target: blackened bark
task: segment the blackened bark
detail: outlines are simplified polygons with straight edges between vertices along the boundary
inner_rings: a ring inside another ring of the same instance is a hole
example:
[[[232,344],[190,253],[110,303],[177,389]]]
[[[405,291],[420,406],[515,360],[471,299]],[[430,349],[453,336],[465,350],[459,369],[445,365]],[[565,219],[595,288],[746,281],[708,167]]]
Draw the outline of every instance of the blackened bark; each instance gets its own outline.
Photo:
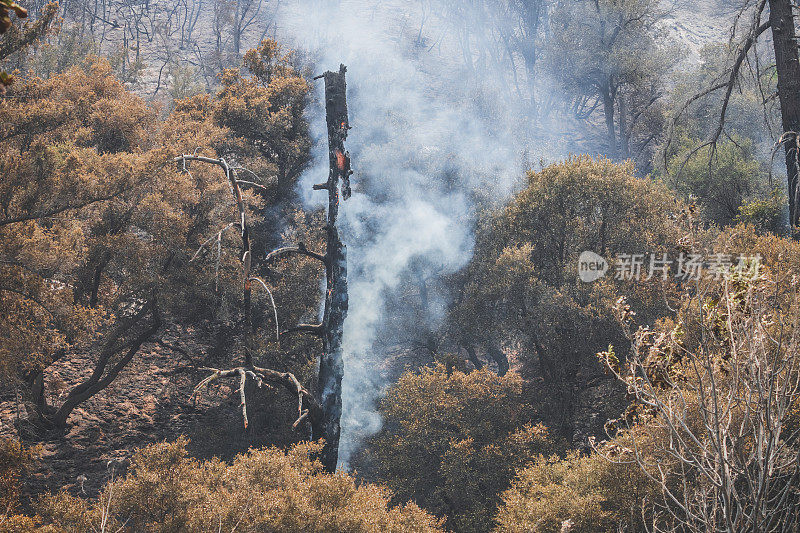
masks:
[[[111,258],[111,253],[106,252],[95,266],[91,285],[89,306],[93,309],[97,307],[99,296],[99,290],[102,279],[102,275]],[[113,231],[112,235],[118,233],[117,231]]]
[[[617,154],[617,146],[616,137],[614,99],[611,93],[611,89],[607,87],[602,90],[602,96],[604,112],[607,129],[607,134],[610,153],[616,156]]]
[[[54,411],[47,403],[43,371],[36,371],[33,375],[29,382],[30,399],[33,404],[35,414],[39,421],[47,423]]]
[[[483,364],[480,359],[479,359],[473,346],[467,345],[465,348],[468,356],[468,360],[472,363],[476,370],[480,370],[483,368]]]
[[[156,296],[154,294],[149,301],[145,303],[135,316],[121,322],[111,333],[105,343],[92,374],[87,379],[70,390],[66,399],[53,416],[53,422],[56,426],[61,428],[65,427],[69,416],[74,409],[110,385],[138,352],[143,344],[151,339],[161,327],[162,323],[157,304]],[[142,326],[143,319],[148,312],[151,316],[150,325]],[[119,354],[123,354],[111,367],[107,368],[112,361]],[[137,332],[133,332],[138,328],[144,328]]]
[[[90,299],[89,306],[92,308],[96,308],[98,302],[99,294],[99,288],[101,281],[102,271],[103,271],[102,267],[100,265],[96,266],[94,271],[91,289]]]
[[[792,2],[788,0],[769,0],[770,14],[769,20],[773,35],[773,42],[778,80],[778,91],[784,132],[794,132],[793,141],[785,143],[790,219],[791,227],[796,227],[800,221],[800,209],[798,209],[800,191],[798,187],[797,142],[797,134],[800,130],[800,64],[798,60],[798,51],[794,21],[792,11]]]
[[[325,439],[320,459],[326,471],[335,472],[337,466],[342,406],[342,379],[344,370],[342,350],[343,328],[348,308],[346,249],[339,236],[337,224],[340,196],[346,200],[350,195],[350,158],[344,147],[348,129],[345,74],[346,68],[342,65],[338,72],[327,72],[321,76],[325,80],[326,112],[329,141],[329,175],[326,183],[314,186],[315,190],[328,190],[328,204],[326,226],[326,251],[324,255],[307,250],[303,243],[277,249],[266,256],[264,264],[281,257],[295,254],[304,255],[319,260],[326,266],[326,289],[322,324],[301,324],[280,333],[303,332],[319,336],[322,342],[318,382],[317,398],[310,398],[308,393],[291,374],[255,367],[252,362],[249,346],[246,346],[244,367],[227,370],[210,369],[213,373],[198,385],[196,392],[215,379],[239,376],[244,421],[247,428],[247,377],[258,380],[281,381],[298,394],[298,418],[293,427],[297,427],[306,420],[310,421],[312,439]],[[252,250],[250,246],[249,229],[239,184],[233,171],[224,160],[185,155],[175,159],[179,163],[193,160],[216,164],[223,168],[234,192],[240,219],[235,225],[242,231],[242,259],[244,278],[244,319],[242,325],[246,342],[252,332],[251,308],[251,281],[259,281],[266,289],[266,285],[260,278],[251,276]]]
[[[499,376],[503,376],[509,371],[510,365],[507,357],[500,347],[490,342],[486,346],[487,355],[493,360],[494,360],[498,367],[497,373]]]
[[[348,300],[346,248],[340,239],[337,224],[339,204],[339,185],[341,181],[341,198],[346,199],[350,196],[349,177],[351,173],[349,155],[345,150],[344,145],[349,127],[346,97],[345,66],[341,65],[338,72],[327,71],[323,76],[325,83],[326,115],[329,143],[329,176],[324,188],[328,191],[326,270],[326,292],[322,328],[322,339],[323,347],[320,363],[318,386],[319,402],[322,408],[321,418],[317,428],[312,428],[315,438],[322,437],[325,441],[320,460],[327,471],[335,472],[337,464],[342,406],[342,380],[344,368],[342,350],[343,328],[348,309]]]

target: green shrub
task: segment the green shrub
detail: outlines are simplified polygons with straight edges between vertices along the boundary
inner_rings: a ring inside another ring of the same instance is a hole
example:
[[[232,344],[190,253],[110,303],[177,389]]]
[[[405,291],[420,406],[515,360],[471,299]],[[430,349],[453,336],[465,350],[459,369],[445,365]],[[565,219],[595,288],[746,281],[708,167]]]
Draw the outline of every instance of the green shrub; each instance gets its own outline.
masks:
[[[576,454],[570,454],[564,459],[554,456],[548,458],[540,457],[534,464],[519,472],[510,489],[503,493],[496,531],[507,533],[568,531],[572,533],[593,533],[641,530],[641,505],[644,497],[652,493],[653,487],[635,464],[613,462],[597,454],[582,457]]]
[[[734,136],[733,141],[720,142],[715,148],[709,147],[702,148],[693,153],[691,147],[697,143],[684,138],[681,146],[669,160],[667,173],[665,177],[668,184],[680,194],[695,200],[705,221],[720,226],[730,226],[736,222],[742,208],[749,202],[762,200],[771,196],[766,183],[766,174],[755,157],[753,143],[748,140]]]
[[[13,511],[18,507],[23,478],[28,471],[36,454],[36,450],[25,447],[22,443],[17,440],[5,438],[0,438],[0,516],[9,511]]]
[[[785,194],[779,189],[775,189],[770,196],[751,200],[742,204],[736,217],[734,222],[753,225],[760,233],[770,232],[775,233],[782,233],[785,225],[784,220],[787,209],[787,200]]]
[[[385,429],[373,439],[366,454],[374,463],[378,479],[389,486],[402,501],[412,500],[439,516],[448,516],[448,526],[458,531],[485,531],[489,529],[501,491],[506,489],[516,470],[541,453],[552,453],[554,445],[545,426],[531,424],[532,412],[523,399],[522,379],[513,372],[501,377],[488,370],[474,371],[468,374],[458,371],[449,373],[442,364],[415,373],[405,373],[390,390],[381,407],[386,423]]]
[[[101,529],[104,522],[106,531],[143,532],[279,531],[284,532],[427,532],[440,531],[439,523],[430,515],[413,504],[400,507],[389,507],[390,493],[386,488],[358,484],[351,476],[323,474],[321,464],[310,457],[322,447],[318,444],[300,444],[285,452],[274,448],[256,450],[240,455],[230,465],[218,460],[201,462],[186,456],[187,439],[180,438],[177,442],[156,444],[140,450],[133,459],[130,471],[125,477],[108,483],[96,501],[91,502],[62,493],[44,498],[40,503],[38,520],[43,524],[76,533]]]

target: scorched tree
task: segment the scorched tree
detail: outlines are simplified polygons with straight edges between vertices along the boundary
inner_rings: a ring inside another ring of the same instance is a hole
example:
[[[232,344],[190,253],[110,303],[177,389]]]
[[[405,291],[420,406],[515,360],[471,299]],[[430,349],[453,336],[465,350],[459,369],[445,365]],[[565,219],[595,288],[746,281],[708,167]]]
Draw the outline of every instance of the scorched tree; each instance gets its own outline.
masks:
[[[197,385],[198,392],[215,380],[222,378],[238,377],[244,425],[248,426],[247,403],[247,380],[252,380],[260,387],[266,383],[280,384],[298,397],[298,416],[293,426],[297,428],[307,420],[310,424],[312,439],[322,438],[325,442],[321,452],[321,462],[327,471],[334,472],[338,461],[338,450],[342,404],[343,357],[342,352],[343,326],[348,308],[346,249],[340,238],[337,223],[340,198],[347,199],[351,194],[349,180],[351,174],[349,153],[343,148],[349,127],[346,99],[345,68],[342,64],[338,72],[329,71],[321,76],[325,83],[326,116],[329,142],[329,173],[327,182],[313,186],[315,190],[326,190],[328,194],[327,220],[325,225],[326,247],[324,254],[309,250],[303,242],[278,248],[269,253],[263,261],[264,266],[287,256],[302,255],[313,259],[325,266],[326,288],[322,321],[318,324],[302,324],[280,331],[278,327],[278,314],[275,308],[275,319],[278,337],[294,333],[306,333],[319,337],[322,343],[316,394],[312,394],[293,374],[260,367],[254,363],[250,339],[255,332],[252,321],[252,306],[251,287],[254,282],[269,292],[268,284],[260,277],[253,274],[253,259],[251,245],[251,226],[242,199],[241,185],[262,187],[254,183],[238,179],[234,168],[223,159],[215,159],[192,155],[181,156],[175,159],[181,165],[196,161],[217,165],[222,169],[228,181],[238,209],[238,218],[225,227],[215,236],[218,243],[223,232],[235,227],[241,235],[241,263],[243,286],[243,308],[241,330],[245,341],[244,366],[228,369],[207,368],[212,373]]]

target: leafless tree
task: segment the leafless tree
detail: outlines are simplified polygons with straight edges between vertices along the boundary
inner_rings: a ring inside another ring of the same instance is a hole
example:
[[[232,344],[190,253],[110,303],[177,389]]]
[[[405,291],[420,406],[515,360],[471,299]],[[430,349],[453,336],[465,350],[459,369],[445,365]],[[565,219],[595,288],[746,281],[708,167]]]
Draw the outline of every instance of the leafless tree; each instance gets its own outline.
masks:
[[[800,521],[800,452],[797,445],[800,428],[791,418],[800,398],[800,339],[797,286],[787,279],[746,279],[734,276],[722,282],[713,282],[701,289],[689,309],[693,309],[676,328],[655,333],[644,327],[631,334],[629,307],[621,300],[617,312],[632,341],[631,357],[621,366],[612,351],[601,354],[611,370],[626,383],[634,401],[636,421],[628,424],[630,448],[613,460],[634,462],[661,490],[663,501],[653,502],[652,531],[797,531]]]
[[[203,0],[179,0],[176,5],[178,9],[178,25],[180,32],[179,49],[185,49],[191,46],[193,33],[203,9]]]
[[[673,138],[673,133],[678,120],[695,102],[715,93],[723,93],[716,126],[705,141],[687,154],[681,168],[700,150],[710,146],[715,149],[720,138],[726,135],[726,122],[731,98],[750,65],[755,65],[754,77],[764,96],[763,103],[766,107],[776,96],[780,107],[782,134],[777,144],[784,148],[787,173],[787,184],[791,227],[796,228],[800,222],[800,183],[798,179],[800,136],[800,66],[795,15],[798,6],[790,0],[745,0],[736,15],[731,32],[731,46],[734,51],[730,65],[707,87],[690,97],[675,115],[667,135],[667,148]],[[772,36],[772,48],[775,64],[760,65],[758,57],[757,46],[769,30]],[[765,95],[761,80],[764,73],[774,70],[777,75],[777,95]],[[665,165],[667,154],[665,150]]]
[[[241,54],[241,46],[242,40],[251,27],[258,22],[258,17],[262,10],[263,0],[235,0],[233,10],[232,30],[233,48],[237,56]]]
[[[215,39],[214,58],[217,63],[220,70],[225,67],[226,61],[224,57],[226,28],[229,24],[232,17],[231,12],[231,4],[226,0],[213,0],[213,7],[212,30]]]
[[[461,53],[464,67],[477,78],[490,79],[499,84],[508,96],[514,96],[529,103],[529,109],[536,110],[536,65],[540,54],[539,47],[542,37],[542,25],[550,0],[473,0],[464,2],[434,2],[422,4],[422,20],[417,41],[421,43],[424,25],[428,18],[435,15],[454,39]]]

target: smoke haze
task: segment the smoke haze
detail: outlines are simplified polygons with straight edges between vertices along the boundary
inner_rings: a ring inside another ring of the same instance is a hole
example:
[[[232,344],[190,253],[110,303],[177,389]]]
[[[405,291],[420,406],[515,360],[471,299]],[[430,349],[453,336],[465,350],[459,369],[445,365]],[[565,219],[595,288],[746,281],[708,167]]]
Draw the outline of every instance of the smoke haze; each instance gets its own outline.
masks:
[[[418,30],[424,13],[408,11],[414,4],[403,2],[328,1],[300,1],[282,8],[278,18],[278,38],[291,46],[315,54],[318,71],[336,70],[341,62],[347,66],[348,104],[352,129],[347,144],[355,169],[353,198],[344,203],[341,214],[343,240],[348,247],[350,307],[345,329],[342,435],[340,446],[340,466],[344,468],[362,439],[380,430],[381,420],[374,406],[385,385],[375,367],[381,354],[374,351],[386,324],[384,293],[393,290],[412,261],[423,259],[441,274],[456,272],[470,259],[472,246],[473,189],[480,187],[500,199],[508,195],[529,159],[545,156],[528,147],[528,130],[516,123],[514,109],[504,108],[504,97],[492,84],[467,76],[447,51],[444,28],[430,25]],[[312,118],[315,152],[313,165],[305,174],[299,186],[309,204],[320,207],[324,194],[311,192],[311,184],[325,180],[328,160],[323,105],[317,104]],[[435,53],[420,46],[420,42],[440,41]],[[318,101],[324,101],[321,82],[316,87]]]

